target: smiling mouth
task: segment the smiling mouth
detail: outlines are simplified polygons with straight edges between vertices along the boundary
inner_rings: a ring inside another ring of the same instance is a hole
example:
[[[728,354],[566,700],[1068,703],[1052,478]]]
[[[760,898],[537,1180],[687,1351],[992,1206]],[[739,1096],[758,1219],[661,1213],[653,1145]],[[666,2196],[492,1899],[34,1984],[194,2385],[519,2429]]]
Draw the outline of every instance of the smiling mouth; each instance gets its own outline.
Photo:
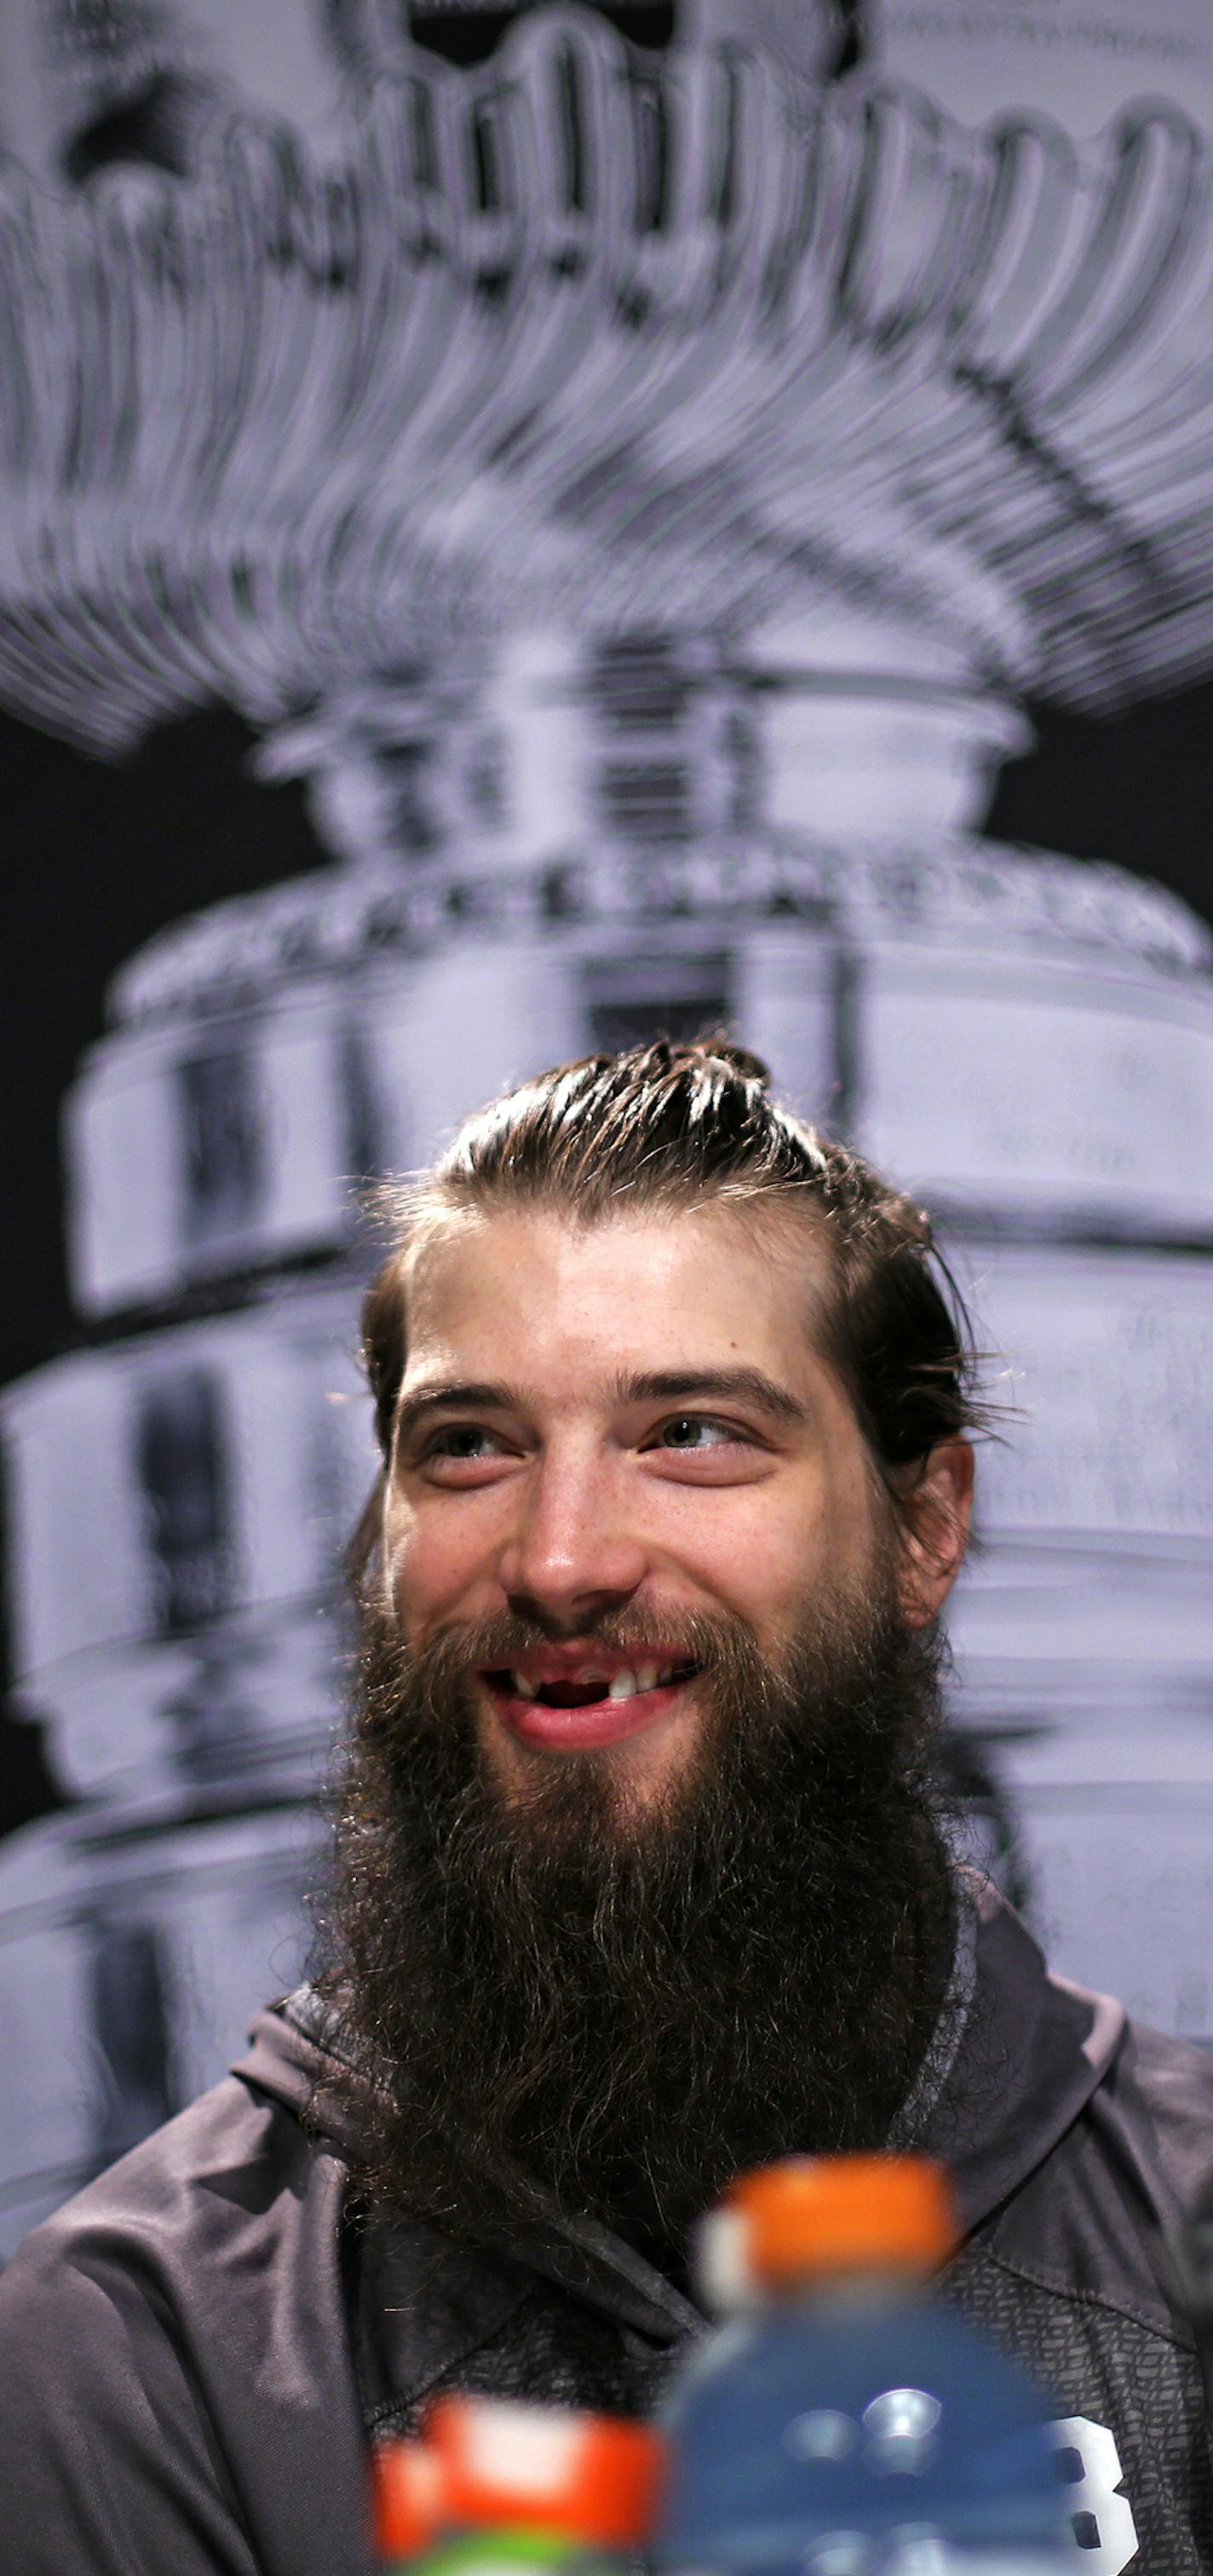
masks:
[[[654,1660],[617,1670],[614,1674],[588,1669],[574,1678],[536,1679],[520,1668],[487,1673],[484,1677],[493,1692],[554,1709],[576,1709],[608,1702],[619,1703],[689,1680],[699,1668],[693,1661],[659,1663]]]
[[[693,1659],[641,1658],[610,1671],[587,1660],[576,1673],[550,1677],[527,1667],[483,1671],[479,1676],[507,1730],[523,1743],[556,1751],[580,1751],[612,1743],[654,1724],[676,1706],[680,1694],[702,1669]]]

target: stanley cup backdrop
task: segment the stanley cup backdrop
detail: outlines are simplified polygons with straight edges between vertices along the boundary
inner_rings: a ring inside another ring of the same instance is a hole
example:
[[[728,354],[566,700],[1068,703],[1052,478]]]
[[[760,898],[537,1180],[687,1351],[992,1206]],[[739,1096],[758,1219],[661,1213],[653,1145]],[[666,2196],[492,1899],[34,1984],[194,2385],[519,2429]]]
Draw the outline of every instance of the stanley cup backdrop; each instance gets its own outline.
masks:
[[[254,2006],[292,1982],[342,1684],[336,1562],[375,1465],[352,1355],[367,1247],[351,1185],[421,1163],[458,1116],[515,1076],[586,1049],[726,1024],[770,1061],[783,1092],[921,1194],[939,1218],[1011,1412],[981,1461],[980,1545],[951,1617],[959,1765],[1016,1824],[1018,1873],[1055,1963],[1185,2034],[1213,2039],[1213,989],[1207,928],[1174,894],[1118,868],[982,833],[1000,762],[1025,747],[1024,699],[1093,714],[1146,701],[1213,673],[1213,8],[1208,0],[677,0],[672,7],[412,7],[390,0],[9,0],[4,22],[0,704],[58,741],[120,763],[165,722],[218,701],[254,728],[259,778],[303,780],[325,860],[294,880],[175,920],[167,854],[165,928],[123,966],[64,1108],[75,1343],[4,1395],[10,1622],[19,1701],[43,1712],[63,1804],[0,1845],[0,2248],[224,2067]]]

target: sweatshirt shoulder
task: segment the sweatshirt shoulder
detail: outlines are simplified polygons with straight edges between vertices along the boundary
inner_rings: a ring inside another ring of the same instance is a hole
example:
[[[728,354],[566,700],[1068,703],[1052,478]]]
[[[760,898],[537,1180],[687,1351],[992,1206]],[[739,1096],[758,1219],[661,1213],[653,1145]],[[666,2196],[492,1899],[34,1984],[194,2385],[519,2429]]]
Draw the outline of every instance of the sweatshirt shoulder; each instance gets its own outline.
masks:
[[[298,2192],[300,2175],[315,2153],[292,2111],[230,2075],[122,2157],[38,2226],[19,2248],[0,2277],[0,2332],[34,2299],[43,2313],[47,2300],[70,2301],[72,2281],[116,2266],[162,2291],[175,2276],[187,2284],[195,2263],[220,2255],[224,2239],[247,2232],[251,2223],[267,2221],[281,2195]]]
[[[994,2257],[1045,2287],[1121,2315],[1170,2338],[1190,2343],[1188,2320],[1178,2316],[1163,2241],[1213,2183],[1213,2060],[1190,2044],[1129,2021],[1120,2046],[1081,2110],[1051,2150],[981,2233]]]
[[[290,2565],[301,2576],[352,2576],[363,2568],[361,2434],[344,2307],[340,2249],[346,2171],[333,2152],[311,2139],[291,2107],[231,2076],[135,2149],[30,2234],[0,2281],[0,2487],[40,2538],[37,2576],[127,2576],[134,2565],[172,2565],[183,2576],[253,2576],[263,2565]]]
[[[1145,2167],[1158,2175],[1160,2189],[1175,2194],[1186,2212],[1194,2200],[1207,2194],[1213,2181],[1213,2052],[1131,2020],[1127,2028],[1124,2044],[1103,2088],[1109,2108],[1115,2105]]]

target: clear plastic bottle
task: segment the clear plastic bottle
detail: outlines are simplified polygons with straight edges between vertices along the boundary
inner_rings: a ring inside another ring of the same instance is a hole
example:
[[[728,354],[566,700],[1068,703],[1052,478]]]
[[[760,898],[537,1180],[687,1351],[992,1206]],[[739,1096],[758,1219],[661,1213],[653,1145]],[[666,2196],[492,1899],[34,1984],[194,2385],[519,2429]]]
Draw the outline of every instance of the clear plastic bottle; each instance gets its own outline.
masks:
[[[652,2428],[632,2422],[508,2400],[451,2396],[436,2400],[426,2419],[422,2440],[383,2444],[373,2456],[375,2541],[381,2563],[414,2576],[552,2576],[552,2570],[576,2571],[576,2576],[614,2576],[650,2535],[664,2447]]]
[[[789,2160],[742,2179],[701,2231],[698,2272],[708,2303],[727,2320],[681,2372],[661,2417],[670,2456],[652,2553],[663,2576],[982,2576],[1056,2576],[1077,2564],[1047,2409],[1020,2371],[929,2292],[930,2276],[954,2249],[958,2234],[944,2174],[924,2158],[879,2156]]]

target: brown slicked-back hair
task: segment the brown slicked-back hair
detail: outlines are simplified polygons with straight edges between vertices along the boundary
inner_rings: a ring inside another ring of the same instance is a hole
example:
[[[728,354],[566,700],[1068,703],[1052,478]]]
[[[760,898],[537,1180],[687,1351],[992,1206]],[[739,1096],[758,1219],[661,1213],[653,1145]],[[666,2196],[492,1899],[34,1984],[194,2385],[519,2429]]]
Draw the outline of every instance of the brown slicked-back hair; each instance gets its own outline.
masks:
[[[380,1188],[374,1203],[394,1246],[364,1300],[362,1349],[385,1464],[408,1350],[404,1258],[421,1229],[445,1212],[531,1207],[557,1209],[585,1226],[652,1209],[690,1209],[717,1202],[804,1216],[829,1250],[833,1288],[815,1337],[848,1392],[871,1457],[896,1503],[905,1497],[907,1473],[944,1439],[987,1426],[993,1409],[977,1400],[977,1360],[963,1300],[935,1247],[929,1217],[846,1146],[799,1121],[770,1096],[768,1070],[756,1056],[721,1038],[686,1043],[662,1041],[560,1066],[537,1076],[467,1119],[435,1166],[419,1180]],[[354,1547],[355,1563],[368,1555],[373,1500]]]

